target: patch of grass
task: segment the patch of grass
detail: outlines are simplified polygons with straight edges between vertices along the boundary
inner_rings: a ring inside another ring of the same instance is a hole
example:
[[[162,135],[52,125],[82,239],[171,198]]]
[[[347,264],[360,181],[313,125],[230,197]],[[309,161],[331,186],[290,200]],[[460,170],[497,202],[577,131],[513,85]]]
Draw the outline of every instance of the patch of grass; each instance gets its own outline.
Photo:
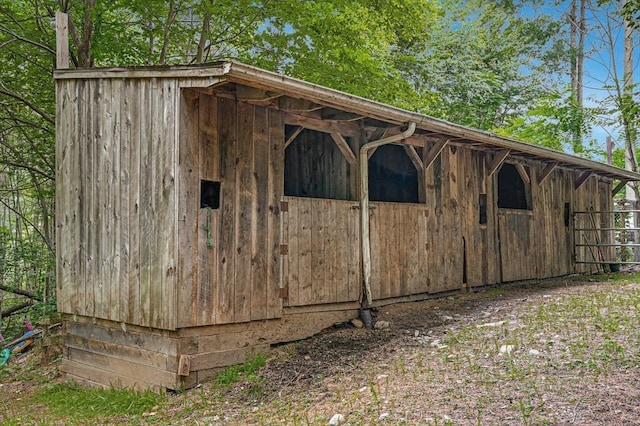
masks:
[[[252,382],[253,381],[257,381],[258,377],[254,374],[266,364],[266,356],[258,352],[246,360],[244,364],[229,366],[216,375],[216,384],[221,387],[228,387],[238,382],[242,379]]]
[[[51,415],[59,417],[67,417],[86,420],[106,417],[121,416],[139,416],[161,403],[165,397],[160,394],[150,391],[140,391],[111,388],[107,389],[85,388],[68,383],[49,386],[33,396],[33,402],[46,405]]]

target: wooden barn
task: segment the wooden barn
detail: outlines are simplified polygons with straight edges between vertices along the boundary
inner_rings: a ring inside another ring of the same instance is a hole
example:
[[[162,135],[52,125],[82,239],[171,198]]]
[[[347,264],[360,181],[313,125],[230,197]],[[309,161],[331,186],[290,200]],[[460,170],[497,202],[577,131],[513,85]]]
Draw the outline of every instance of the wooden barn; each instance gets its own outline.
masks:
[[[640,179],[635,173],[453,124],[238,63],[226,62],[203,66],[111,69],[59,69],[55,74],[57,101],[56,201],[57,213],[57,305],[65,320],[66,346],[62,369],[72,379],[91,384],[179,389],[192,387],[225,365],[242,362],[249,352],[266,350],[271,344],[305,338],[335,323],[359,316],[359,309],[426,298],[439,293],[504,282],[560,276],[590,270],[574,260],[578,250],[571,212],[612,210],[612,196],[628,181]]]

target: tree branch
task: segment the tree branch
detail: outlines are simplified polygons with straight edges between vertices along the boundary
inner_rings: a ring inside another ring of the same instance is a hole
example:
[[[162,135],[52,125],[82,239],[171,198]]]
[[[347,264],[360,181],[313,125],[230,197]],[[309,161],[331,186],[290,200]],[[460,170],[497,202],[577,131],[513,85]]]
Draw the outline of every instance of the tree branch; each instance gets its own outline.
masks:
[[[50,47],[45,45],[26,38],[19,35],[10,30],[3,26],[0,26],[0,31],[13,37],[17,40],[21,41],[44,50],[49,53],[55,56],[56,52]]]
[[[29,307],[33,305],[33,301],[28,301],[10,308],[4,311],[0,311],[0,318],[2,318],[13,315],[14,314],[23,310],[24,309]]]
[[[3,94],[19,101],[23,103],[27,106],[32,110],[38,114],[44,119],[50,123],[55,125],[55,121],[53,117],[52,117],[33,103],[28,100],[22,96],[14,92],[9,89],[2,83],[0,83],[0,94]]]
[[[33,293],[26,290],[16,289],[9,287],[0,284],[0,290],[10,293],[19,295],[27,297],[35,300],[42,301],[42,298]]]

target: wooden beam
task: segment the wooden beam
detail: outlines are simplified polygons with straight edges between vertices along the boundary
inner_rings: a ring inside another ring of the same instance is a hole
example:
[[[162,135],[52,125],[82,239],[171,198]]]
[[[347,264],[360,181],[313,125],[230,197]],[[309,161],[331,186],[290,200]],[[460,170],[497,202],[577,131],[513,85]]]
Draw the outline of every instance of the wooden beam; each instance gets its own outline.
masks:
[[[305,112],[316,111],[324,108],[324,106],[308,100],[294,98],[288,97],[284,97],[279,100],[279,108],[286,112]]]
[[[289,146],[304,129],[303,127],[299,126],[298,126],[286,140],[285,143],[285,149]]]
[[[55,16],[56,18],[56,69],[69,69],[69,62],[70,58],[69,49],[69,38],[68,15],[65,13],[58,11]]]
[[[428,150],[425,156],[424,162],[423,166],[425,170],[429,168],[440,154],[445,147],[449,144],[449,140],[442,140],[434,143]]]
[[[237,85],[235,94],[237,100],[242,101],[272,101],[284,95],[281,94],[265,90],[255,88],[243,85]]]
[[[531,181],[531,180],[529,175],[526,169],[522,164],[519,163],[515,165],[516,169],[518,172],[523,181],[530,185]]]
[[[333,108],[324,108],[321,112],[322,119],[328,120],[351,121],[355,121],[364,118],[362,115],[356,114]]]
[[[408,155],[414,166],[418,172],[422,172],[424,167],[422,159],[421,159],[416,150],[414,146],[410,145],[403,145],[405,151]]]
[[[342,153],[349,164],[352,165],[356,163],[357,161],[356,157],[346,141],[343,136],[338,133],[331,133],[330,135]]]
[[[585,170],[576,181],[575,184],[575,188],[576,190],[580,188],[594,172],[593,170]]]
[[[354,122],[331,121],[312,118],[290,113],[286,113],[284,118],[285,124],[300,126],[308,129],[331,134],[332,133],[338,133],[345,136],[356,137],[359,135],[360,129],[358,124]]]
[[[488,176],[491,177],[500,167],[504,162],[509,155],[511,151],[510,149],[506,149],[497,151],[489,167],[489,171]]]
[[[557,162],[548,162],[542,172],[538,177],[538,183],[540,186],[557,167],[559,163]]]
[[[624,188],[629,181],[630,180],[621,180],[612,191],[612,197],[614,196]]]

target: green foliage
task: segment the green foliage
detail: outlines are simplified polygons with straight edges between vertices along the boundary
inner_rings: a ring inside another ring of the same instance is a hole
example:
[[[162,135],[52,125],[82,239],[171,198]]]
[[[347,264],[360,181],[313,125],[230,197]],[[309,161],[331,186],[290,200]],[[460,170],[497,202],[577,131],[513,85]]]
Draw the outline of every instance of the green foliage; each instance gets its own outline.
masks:
[[[442,19],[434,26],[429,28],[429,38],[425,46],[417,46],[414,51],[421,67],[420,74],[416,79],[418,92],[431,91],[438,93],[441,101],[422,111],[451,121],[486,130],[502,127],[510,120],[523,115],[543,93],[543,84],[548,77],[542,67],[546,54],[558,29],[558,23],[546,15],[527,17],[517,13],[519,7],[513,3],[505,4],[475,1],[465,3],[446,1]]]
[[[552,92],[542,96],[525,115],[512,118],[504,128],[494,129],[496,133],[550,148],[562,151],[568,150],[578,154],[585,153],[586,148],[580,143],[573,142],[573,135],[590,133],[596,118],[596,109],[580,108],[572,101],[570,93],[561,94]]]
[[[33,397],[33,402],[37,404],[44,404],[46,408],[52,415],[77,421],[84,420],[101,419],[114,416],[139,416],[162,403],[165,399],[163,395],[149,391],[136,391],[112,388],[106,389],[86,388],[67,383],[48,386]]]
[[[228,387],[242,380],[253,381],[257,381],[257,376],[254,374],[265,365],[266,361],[265,354],[257,353],[247,359],[245,363],[237,365],[234,365],[227,367],[217,374],[216,379],[217,386]]]

